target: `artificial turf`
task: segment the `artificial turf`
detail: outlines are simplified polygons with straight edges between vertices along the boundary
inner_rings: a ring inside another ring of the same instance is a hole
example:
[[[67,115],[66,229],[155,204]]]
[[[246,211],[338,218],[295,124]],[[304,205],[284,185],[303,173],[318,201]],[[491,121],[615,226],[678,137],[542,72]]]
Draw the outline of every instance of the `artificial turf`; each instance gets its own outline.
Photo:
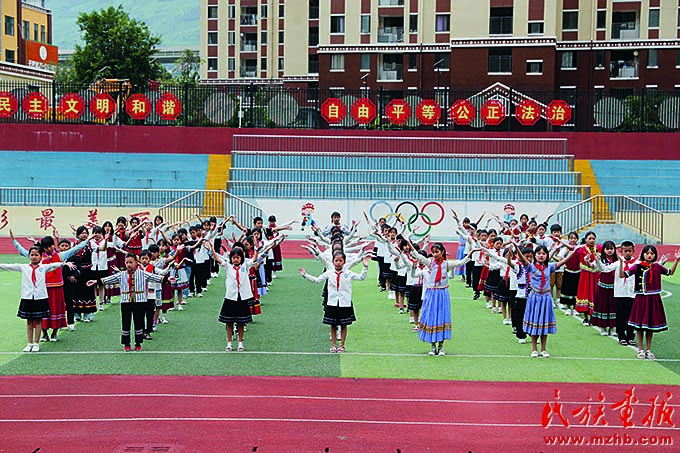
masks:
[[[93,323],[78,324],[75,332],[62,331],[57,343],[41,343],[41,353],[19,353],[25,342],[25,322],[16,317],[21,279],[17,273],[0,273],[0,330],[0,374],[107,374],[307,376],[465,380],[631,383],[680,384],[680,352],[674,347],[680,339],[680,309],[675,302],[680,291],[678,275],[665,280],[663,288],[675,294],[664,300],[671,331],[655,335],[653,349],[660,361],[635,360],[635,352],[558,312],[558,333],[549,337],[548,347],[553,359],[529,359],[530,344],[520,345],[499,315],[489,313],[482,301],[472,301],[470,292],[457,280],[452,284],[453,338],[446,346],[448,357],[428,357],[429,345],[419,342],[406,315],[399,315],[385,295],[377,290],[375,265],[371,265],[366,281],[354,283],[354,303],[358,321],[350,327],[346,354],[329,354],[328,328],[322,324],[321,286],[304,281],[296,272],[301,265],[314,275],[321,272],[319,264],[310,260],[284,260],[285,268],[263,299],[263,312],[248,329],[245,340],[246,353],[224,352],[225,330],[217,318],[224,293],[224,278],[213,279],[206,297],[191,299],[183,312],[172,311],[168,313],[169,324],[161,325],[153,340],[144,342],[144,351],[124,353],[120,344],[120,311],[117,302],[97,314]],[[22,262],[22,257],[3,255],[0,262]]]

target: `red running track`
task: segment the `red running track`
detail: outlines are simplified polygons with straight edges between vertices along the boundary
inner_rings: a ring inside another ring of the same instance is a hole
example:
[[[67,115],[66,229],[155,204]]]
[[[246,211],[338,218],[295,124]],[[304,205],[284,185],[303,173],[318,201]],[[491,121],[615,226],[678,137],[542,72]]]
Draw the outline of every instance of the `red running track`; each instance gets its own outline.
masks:
[[[655,451],[661,447],[640,447],[640,442],[679,442],[677,429],[663,421],[646,428],[642,423],[651,406],[649,400],[657,396],[656,408],[680,387],[636,385],[633,391],[639,402],[631,406],[631,428],[624,429],[618,411],[610,407],[625,398],[632,385],[543,383],[418,381],[355,379],[256,377],[96,376],[20,376],[0,378],[0,452],[97,452],[211,452],[215,451],[260,452],[312,451],[321,452],[372,451],[399,452],[499,451],[520,452],[593,449],[587,442],[612,442],[613,451]],[[600,392],[605,400],[606,427],[582,427],[573,411],[590,405],[595,416]],[[547,428],[542,427],[542,414],[547,404],[562,403],[562,414],[571,427],[565,429],[555,415]],[[555,447],[546,443],[559,441],[584,442],[581,446]],[[625,447],[626,442],[639,444]]]

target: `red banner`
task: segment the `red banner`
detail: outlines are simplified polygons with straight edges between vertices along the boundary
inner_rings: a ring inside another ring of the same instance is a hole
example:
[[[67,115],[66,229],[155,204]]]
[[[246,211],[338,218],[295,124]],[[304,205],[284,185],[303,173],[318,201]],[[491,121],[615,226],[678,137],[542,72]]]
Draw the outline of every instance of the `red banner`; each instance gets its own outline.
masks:
[[[525,100],[516,105],[515,116],[519,123],[525,126],[532,126],[536,124],[540,118],[542,110],[540,106],[537,102],[530,100]]]
[[[11,117],[15,114],[18,109],[18,101],[16,97],[12,93],[8,92],[0,92],[0,118],[7,118]]]
[[[449,115],[455,124],[460,125],[470,125],[475,118],[476,114],[476,110],[474,106],[470,101],[466,100],[458,100],[450,107],[449,111]]]
[[[152,108],[152,104],[148,97],[142,94],[132,94],[126,101],[126,111],[131,118],[137,120],[142,120],[146,119],[151,112]]]
[[[556,126],[560,126],[568,123],[571,118],[572,112],[571,107],[566,101],[562,100],[554,100],[547,106],[546,111],[546,116],[551,125]]]
[[[428,99],[420,102],[416,107],[416,116],[421,124],[428,125],[432,125],[437,124],[441,116],[441,109],[438,103],[434,100]]]
[[[352,105],[350,110],[352,118],[359,124],[364,125],[371,123],[375,119],[377,115],[377,110],[376,106],[370,99],[366,98],[360,98],[355,101]]]
[[[493,99],[484,103],[481,108],[481,118],[487,125],[496,126],[502,123],[506,116],[505,108],[503,104],[498,100]]]
[[[49,102],[45,95],[39,92],[32,92],[24,97],[22,105],[24,111],[28,117],[36,119],[43,119],[47,115],[49,108]]]
[[[85,111],[86,105],[84,100],[78,93],[68,93],[61,96],[59,100],[59,112],[64,118],[71,119],[77,119],[81,117]]]
[[[90,102],[90,109],[92,113],[96,118],[101,119],[109,119],[114,113],[116,109],[116,104],[113,98],[107,93],[99,93],[92,98]]]
[[[347,108],[345,104],[338,98],[329,98],[325,100],[321,106],[321,116],[330,124],[336,124],[341,123],[346,116],[347,112]]]
[[[407,122],[411,115],[411,108],[408,103],[401,99],[394,99],[387,105],[386,110],[386,115],[392,124],[402,125]]]
[[[161,119],[169,121],[176,120],[182,112],[182,102],[177,96],[171,93],[164,93],[158,100],[156,103],[156,111]]]

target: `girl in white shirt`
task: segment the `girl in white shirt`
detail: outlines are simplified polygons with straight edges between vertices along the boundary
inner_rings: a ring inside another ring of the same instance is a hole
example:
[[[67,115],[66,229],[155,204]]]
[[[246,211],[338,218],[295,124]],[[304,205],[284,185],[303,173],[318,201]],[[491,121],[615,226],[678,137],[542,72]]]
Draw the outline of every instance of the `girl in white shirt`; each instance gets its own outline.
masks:
[[[330,337],[332,344],[330,353],[345,353],[345,344],[347,336],[347,326],[353,323],[356,319],[352,303],[352,280],[365,280],[367,273],[369,257],[364,257],[362,273],[357,274],[345,268],[346,257],[344,253],[336,253],[333,258],[333,268],[326,271],[318,277],[311,276],[302,268],[297,269],[301,276],[310,281],[317,284],[323,281],[328,281],[328,298],[324,308],[323,324],[330,325]],[[335,334],[339,325],[341,332],[341,345],[337,347],[337,339]]]
[[[41,264],[42,256],[39,247],[31,247],[28,252],[30,264],[0,264],[0,270],[22,272],[22,280],[21,299],[17,316],[27,321],[27,333],[28,343],[22,352],[38,352],[42,328],[42,319],[50,315],[47,288],[45,279],[47,272],[66,266],[72,269],[76,267],[73,263],[58,262],[47,264]]]

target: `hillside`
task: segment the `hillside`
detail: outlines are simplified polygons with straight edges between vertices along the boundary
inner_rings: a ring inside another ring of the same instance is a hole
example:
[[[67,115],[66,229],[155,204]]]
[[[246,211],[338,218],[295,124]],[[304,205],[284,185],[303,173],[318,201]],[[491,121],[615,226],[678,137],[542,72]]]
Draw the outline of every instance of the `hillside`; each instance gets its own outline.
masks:
[[[80,33],[75,20],[81,12],[89,12],[107,7],[122,4],[126,10],[133,18],[146,22],[152,33],[160,35],[162,40],[160,47],[199,47],[199,1],[193,0],[48,0],[45,6],[53,11],[53,39],[56,45],[65,50],[71,50],[80,39]]]

